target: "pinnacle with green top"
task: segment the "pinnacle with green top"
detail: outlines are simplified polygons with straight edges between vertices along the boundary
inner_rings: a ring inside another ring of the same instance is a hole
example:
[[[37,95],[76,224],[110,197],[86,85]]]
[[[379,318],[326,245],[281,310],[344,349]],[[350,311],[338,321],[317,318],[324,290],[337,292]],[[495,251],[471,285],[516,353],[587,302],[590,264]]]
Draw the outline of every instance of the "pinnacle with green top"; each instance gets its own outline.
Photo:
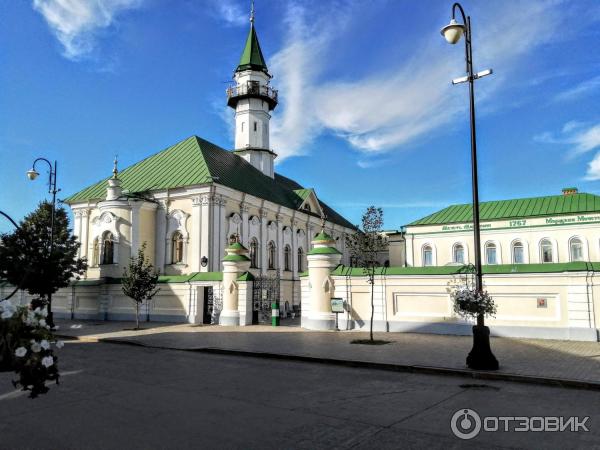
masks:
[[[333,241],[333,238],[329,235],[323,230],[313,239],[313,242],[324,242]]]
[[[262,53],[254,25],[252,23],[242,55],[238,66],[236,72],[247,70],[258,70],[268,74],[268,69]]]

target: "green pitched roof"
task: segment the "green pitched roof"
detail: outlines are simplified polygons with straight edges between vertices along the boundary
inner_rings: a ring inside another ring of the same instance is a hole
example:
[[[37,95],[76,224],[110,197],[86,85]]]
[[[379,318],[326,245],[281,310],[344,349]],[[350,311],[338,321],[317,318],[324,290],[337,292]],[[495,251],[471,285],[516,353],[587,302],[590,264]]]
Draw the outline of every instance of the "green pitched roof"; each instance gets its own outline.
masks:
[[[480,203],[480,220],[484,221],[545,216],[585,213],[600,212],[600,196],[583,193],[540,197],[484,202]],[[442,210],[410,223],[409,226],[422,225],[432,225],[469,222],[473,221],[471,204],[451,205]]]
[[[236,72],[250,69],[262,71],[268,74],[267,66],[261,50],[257,35],[253,24],[250,29],[242,55],[238,66]]]
[[[292,209],[297,209],[302,201],[295,191],[304,189],[301,185],[290,179],[275,173],[274,179],[264,174],[242,158],[207,141],[196,136],[192,136],[123,170],[119,174],[122,188],[127,195],[142,196],[152,191],[213,183],[220,184],[231,188]],[[98,201],[106,198],[107,178],[100,181],[67,198],[65,202],[69,204],[87,201]],[[353,225],[324,203],[320,202],[322,208],[330,221],[353,229]]]

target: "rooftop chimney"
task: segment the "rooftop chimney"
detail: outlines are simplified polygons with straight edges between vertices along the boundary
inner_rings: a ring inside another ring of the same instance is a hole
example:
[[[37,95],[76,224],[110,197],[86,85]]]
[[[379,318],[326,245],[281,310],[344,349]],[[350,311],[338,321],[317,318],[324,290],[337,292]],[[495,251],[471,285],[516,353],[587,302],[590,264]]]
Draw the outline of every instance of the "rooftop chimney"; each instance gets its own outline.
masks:
[[[564,188],[563,187],[562,192],[564,196],[576,194],[578,193],[578,189],[575,187],[567,187],[569,188]]]

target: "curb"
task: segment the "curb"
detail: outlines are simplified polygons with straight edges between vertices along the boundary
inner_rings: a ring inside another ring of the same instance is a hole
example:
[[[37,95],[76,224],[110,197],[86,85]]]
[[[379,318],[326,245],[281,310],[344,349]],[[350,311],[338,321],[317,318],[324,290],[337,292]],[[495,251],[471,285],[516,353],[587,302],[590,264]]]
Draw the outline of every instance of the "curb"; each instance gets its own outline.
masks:
[[[140,342],[124,340],[116,338],[97,338],[93,340],[86,340],[86,342],[95,342],[134,346],[165,350],[172,350],[210,354],[260,358],[265,359],[294,361],[347,367],[364,368],[395,372],[463,377],[481,380],[507,381],[528,384],[532,384],[575,389],[600,391],[600,383],[571,379],[566,379],[496,372],[480,371],[442,367],[417,365],[384,363],[356,360],[350,360],[278,353],[225,349],[212,347],[194,348],[178,348],[156,345],[150,345]]]

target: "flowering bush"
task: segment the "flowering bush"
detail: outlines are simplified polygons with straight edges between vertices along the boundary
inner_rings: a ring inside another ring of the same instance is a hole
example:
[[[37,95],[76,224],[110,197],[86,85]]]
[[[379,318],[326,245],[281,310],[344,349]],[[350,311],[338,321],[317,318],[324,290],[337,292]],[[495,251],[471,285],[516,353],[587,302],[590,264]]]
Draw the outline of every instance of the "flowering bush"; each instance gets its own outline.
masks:
[[[465,286],[460,286],[451,291],[450,295],[454,303],[454,310],[459,316],[470,318],[477,318],[477,316],[481,314],[484,316],[494,316],[497,308],[492,298],[487,291],[478,291],[473,288]]]
[[[6,299],[0,302],[0,368],[11,369],[18,375],[18,379],[13,381],[15,387],[21,386],[23,390],[31,390],[30,397],[33,398],[48,391],[45,381],[55,381],[58,385],[59,375],[57,365],[57,358],[54,354],[53,347],[60,348],[64,345],[61,341],[56,341],[50,327],[46,322],[47,310],[43,307],[32,308],[22,306],[16,307]]]

